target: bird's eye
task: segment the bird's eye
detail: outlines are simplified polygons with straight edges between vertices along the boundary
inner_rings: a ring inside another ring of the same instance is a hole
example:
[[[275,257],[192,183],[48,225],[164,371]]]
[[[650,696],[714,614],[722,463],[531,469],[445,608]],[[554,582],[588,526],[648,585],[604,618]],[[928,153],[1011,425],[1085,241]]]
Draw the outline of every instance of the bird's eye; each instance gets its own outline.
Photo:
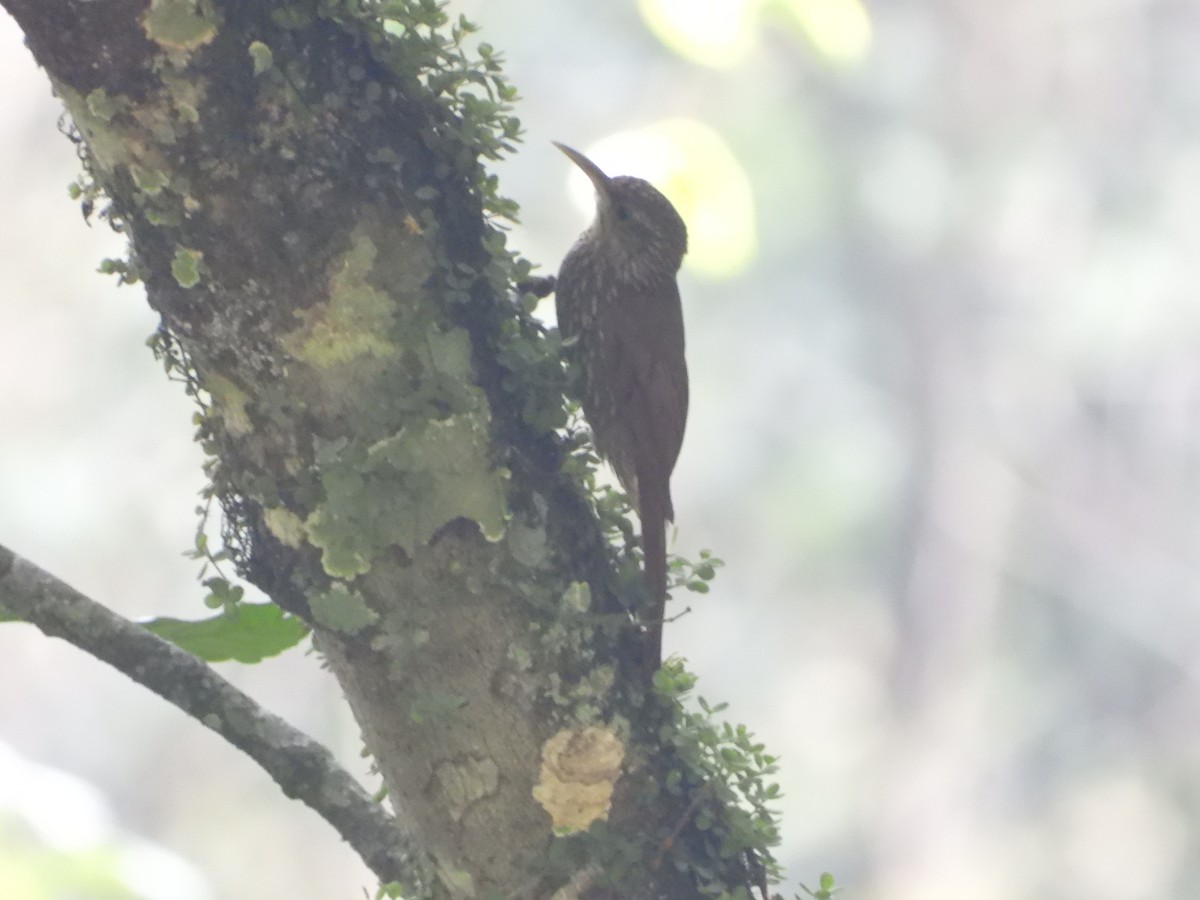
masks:
[[[630,217],[629,209],[623,205],[618,205],[616,212],[617,218],[622,221],[627,221]]]

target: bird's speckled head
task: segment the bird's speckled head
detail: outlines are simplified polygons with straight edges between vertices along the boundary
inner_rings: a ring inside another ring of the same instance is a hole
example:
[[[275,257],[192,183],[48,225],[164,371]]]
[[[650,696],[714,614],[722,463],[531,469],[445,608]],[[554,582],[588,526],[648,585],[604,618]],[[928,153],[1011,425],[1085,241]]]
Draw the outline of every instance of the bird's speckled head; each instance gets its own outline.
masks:
[[[556,142],[556,146],[584,171],[595,187],[597,202],[597,216],[584,238],[604,243],[607,254],[633,274],[665,273],[673,276],[678,270],[687,249],[687,230],[682,218],[667,198],[649,182],[632,176],[609,177],[587,157],[571,148]]]

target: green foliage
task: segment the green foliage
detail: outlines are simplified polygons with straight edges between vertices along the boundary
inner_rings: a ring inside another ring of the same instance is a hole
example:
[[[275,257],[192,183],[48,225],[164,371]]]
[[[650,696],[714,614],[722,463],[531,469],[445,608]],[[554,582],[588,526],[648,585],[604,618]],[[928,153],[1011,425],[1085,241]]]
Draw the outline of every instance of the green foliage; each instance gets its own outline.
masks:
[[[724,896],[728,885],[738,883],[737,873],[761,871],[762,881],[777,881],[782,874],[771,853],[779,842],[778,824],[770,805],[781,797],[779,786],[769,779],[777,771],[776,758],[766,753],[764,745],[754,740],[745,726],[714,721],[725,705],[710,705],[702,698],[697,698],[698,712],[687,709],[684,702],[694,687],[695,677],[670,660],[655,675],[654,686],[666,710],[657,737],[672,754],[672,768],[660,788],[687,806],[686,823],[676,844],[676,865],[685,864],[692,871],[701,896]]]
[[[711,551],[704,549],[700,551],[700,560],[696,562],[691,562],[680,557],[673,557],[670,566],[672,575],[673,586],[683,587],[692,592],[704,594],[710,590],[709,582],[713,580],[718,569],[724,566],[724,562],[712,555]]]
[[[202,582],[209,592],[204,599],[205,605],[213,609],[223,609],[229,611],[241,603],[244,595],[244,590],[241,586],[233,585],[223,577],[214,577],[206,579]]]
[[[545,873],[552,881],[562,881],[585,869],[594,872],[602,886],[609,888],[620,896],[632,895],[642,872],[643,850],[620,833],[612,830],[604,820],[596,820],[584,831],[558,837],[549,845],[543,864]]]
[[[819,886],[815,891],[801,883],[801,888],[807,895],[815,900],[831,900],[834,894],[839,892],[840,888],[835,884],[835,880],[833,875],[827,872],[820,875]]]
[[[383,20],[387,32],[394,39],[386,45],[389,60],[398,72],[415,78],[461,122],[461,136],[474,151],[486,158],[497,159],[505,152],[511,152],[521,133],[520,121],[511,113],[511,106],[518,96],[516,90],[501,74],[502,58],[489,44],[479,43],[473,56],[466,47],[466,40],[479,29],[463,15],[451,24],[443,3],[432,0],[367,0],[365,10]],[[516,208],[505,201],[497,205],[489,202],[487,208],[499,215],[506,216]],[[493,191],[489,201],[498,200]]]
[[[207,661],[218,662],[232,660],[243,663],[255,663],[278,654],[300,642],[308,632],[308,628],[300,621],[283,613],[281,609],[273,604],[231,603],[218,616],[192,621],[161,617],[141,623],[146,629]]]
[[[567,434],[573,448],[564,464],[564,470],[582,483],[605,537],[611,556],[612,567],[617,574],[617,590],[620,595],[629,599],[625,606],[635,608],[644,597],[644,578],[642,574],[640,543],[630,517],[632,510],[628,497],[621,491],[601,483],[598,478],[600,461],[595,454],[587,431],[577,424]],[[670,558],[670,588],[684,588],[691,592],[705,594],[710,590],[710,583],[725,563],[706,549],[700,551],[699,560],[694,562],[678,556]]]
[[[118,276],[119,284],[135,284],[139,279],[136,269],[129,261],[115,258],[107,258],[102,260],[97,269],[100,274],[114,274]]]
[[[541,340],[530,340],[520,334],[520,322],[509,320],[502,325],[503,342],[498,353],[499,361],[508,373],[504,385],[506,393],[512,396],[524,421],[537,431],[550,431],[562,428],[567,424],[567,414],[562,402],[563,371],[560,352],[561,346],[557,332],[553,332]]]
[[[91,156],[78,129],[65,114],[59,121],[59,129],[76,147],[82,171],[68,186],[68,197],[79,202],[84,219],[89,222],[100,205],[98,217],[110,224],[116,232],[125,231],[124,221],[113,209],[102,186],[94,176]],[[114,99],[101,89],[89,94],[85,102],[90,113],[101,123],[125,110],[124,98]],[[134,283],[139,280],[137,268],[131,252],[127,260],[107,259],[100,264],[100,272],[107,274],[118,274],[120,284]]]
[[[221,573],[221,564],[232,559],[232,552],[226,547],[214,552],[209,545],[209,539],[206,529],[211,509],[211,495],[204,503],[198,506],[195,510],[199,517],[197,529],[194,536],[193,548],[184,554],[187,558],[195,560],[204,560],[197,578],[210,590],[203,602],[210,608],[228,608],[240,602],[243,594],[243,588],[231,586],[229,581]],[[217,571],[218,576],[204,579],[210,566]]]
[[[243,603],[244,588],[231,583],[220,571],[222,563],[229,561],[233,555],[227,547],[213,552],[205,530],[211,506],[210,500],[197,508],[199,523],[192,549],[186,554],[189,558],[204,561],[198,577],[207,590],[203,602],[208,608],[221,610],[218,615],[202,620],[183,620],[167,617],[156,618],[142,623],[147,629],[205,660],[214,662],[232,660],[244,663],[254,663],[278,654],[300,642],[310,630],[304,623],[286,614],[274,604]],[[219,574],[205,578],[211,567]]]

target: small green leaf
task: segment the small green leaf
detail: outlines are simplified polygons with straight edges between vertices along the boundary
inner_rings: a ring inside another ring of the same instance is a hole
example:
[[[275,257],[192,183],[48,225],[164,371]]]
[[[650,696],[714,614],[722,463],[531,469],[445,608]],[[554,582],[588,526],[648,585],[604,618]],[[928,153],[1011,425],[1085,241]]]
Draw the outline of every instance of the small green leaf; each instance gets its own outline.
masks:
[[[819,888],[815,891],[811,889],[802,883],[800,886],[807,895],[815,900],[831,900],[834,894],[839,892],[840,888],[835,883],[834,876],[827,872],[820,875]]]
[[[225,578],[219,576],[215,576],[204,580],[202,584],[209,590],[209,594],[203,599],[207,607],[215,608],[231,607],[237,605],[241,600],[244,594],[244,587],[233,585]]]
[[[217,616],[200,620],[184,620],[162,617],[140,623],[148,630],[205,660],[215,662],[232,660],[244,663],[256,663],[268,657],[276,655],[300,642],[308,632],[307,626],[298,619],[285,615],[279,607],[271,603],[256,604],[242,603]]]

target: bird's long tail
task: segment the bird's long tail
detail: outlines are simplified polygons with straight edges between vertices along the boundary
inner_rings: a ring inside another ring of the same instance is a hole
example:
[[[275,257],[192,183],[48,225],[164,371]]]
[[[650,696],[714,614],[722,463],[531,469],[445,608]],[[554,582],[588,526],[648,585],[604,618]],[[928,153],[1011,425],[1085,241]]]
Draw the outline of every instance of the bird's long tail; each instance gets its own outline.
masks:
[[[643,665],[648,682],[662,663],[662,637],[667,585],[666,530],[667,521],[674,517],[668,488],[659,492],[648,491],[640,498],[642,507],[640,511],[644,560],[644,571],[649,600],[644,619],[646,630]]]

